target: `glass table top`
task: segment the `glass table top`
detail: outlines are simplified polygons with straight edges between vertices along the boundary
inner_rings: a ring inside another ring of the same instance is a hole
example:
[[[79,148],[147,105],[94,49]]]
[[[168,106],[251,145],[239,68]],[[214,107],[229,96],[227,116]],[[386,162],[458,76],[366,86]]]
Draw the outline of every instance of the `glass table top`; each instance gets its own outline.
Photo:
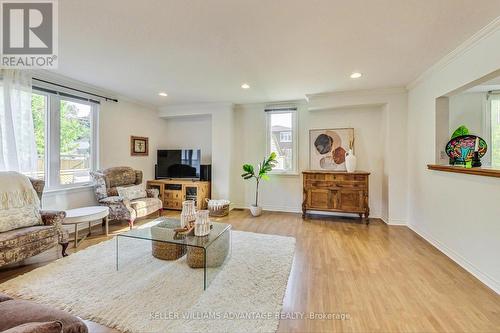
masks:
[[[212,228],[209,234],[205,236],[188,236],[181,234],[176,234],[173,229],[180,228],[180,220],[169,218],[162,218],[161,222],[151,227],[130,230],[126,232],[118,234],[119,237],[125,237],[142,239],[190,246],[202,248],[207,248],[224,233],[231,229],[231,225],[229,224],[215,222],[211,222]]]

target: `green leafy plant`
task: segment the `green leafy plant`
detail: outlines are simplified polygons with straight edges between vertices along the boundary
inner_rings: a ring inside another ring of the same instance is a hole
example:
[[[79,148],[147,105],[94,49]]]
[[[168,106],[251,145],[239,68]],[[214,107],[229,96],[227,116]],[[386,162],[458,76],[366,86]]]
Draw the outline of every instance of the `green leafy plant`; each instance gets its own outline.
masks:
[[[468,135],[469,133],[469,131],[467,127],[463,125],[459,127],[453,132],[451,139],[453,139],[459,136]]]
[[[276,166],[277,162],[276,157],[276,153],[272,152],[268,158],[264,158],[262,162],[258,164],[257,172],[253,165],[247,164],[243,164],[243,169],[244,173],[240,176],[244,178],[243,179],[247,180],[252,178],[256,178],[256,189],[255,206],[258,206],[259,184],[261,180],[269,180],[268,172],[272,171],[272,169]]]

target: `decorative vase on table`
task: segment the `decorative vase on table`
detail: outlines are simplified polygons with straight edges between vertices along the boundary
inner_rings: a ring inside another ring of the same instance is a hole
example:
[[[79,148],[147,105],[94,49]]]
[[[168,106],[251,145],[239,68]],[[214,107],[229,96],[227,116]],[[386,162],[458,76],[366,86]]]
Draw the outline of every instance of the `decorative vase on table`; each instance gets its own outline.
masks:
[[[196,213],[195,229],[194,232],[195,236],[205,236],[209,234],[210,232],[210,226],[209,211],[207,210],[201,210]]]
[[[182,202],[182,209],[180,223],[181,221],[181,227],[185,227],[186,226],[191,222],[196,220],[196,215],[195,202],[192,200],[187,200]]]
[[[352,149],[348,149],[350,150],[345,154],[345,164],[347,172],[351,173],[355,171],[356,170],[357,160],[356,156],[353,153]]]

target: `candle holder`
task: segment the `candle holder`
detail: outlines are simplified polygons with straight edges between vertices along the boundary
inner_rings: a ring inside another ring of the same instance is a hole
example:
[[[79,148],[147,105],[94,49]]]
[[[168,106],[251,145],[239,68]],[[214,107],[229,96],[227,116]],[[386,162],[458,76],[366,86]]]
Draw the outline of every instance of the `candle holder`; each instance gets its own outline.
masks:
[[[198,210],[196,214],[195,228],[194,230],[195,236],[205,236],[209,234],[211,228],[209,216],[209,211],[207,210]]]
[[[477,151],[475,151],[473,155],[472,166],[473,167],[481,167],[482,165],[479,155],[479,152]]]
[[[186,227],[191,222],[195,221],[196,217],[195,201],[191,200],[187,200],[182,202],[182,209],[180,223],[181,221],[181,227]]]

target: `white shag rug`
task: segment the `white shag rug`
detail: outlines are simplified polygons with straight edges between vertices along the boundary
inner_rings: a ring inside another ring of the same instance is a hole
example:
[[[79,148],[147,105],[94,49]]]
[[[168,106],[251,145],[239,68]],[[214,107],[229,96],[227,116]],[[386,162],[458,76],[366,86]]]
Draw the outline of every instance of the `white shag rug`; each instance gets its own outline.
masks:
[[[236,231],[232,231],[232,253],[207,290],[203,292],[203,269],[192,269],[187,266],[184,257],[176,261],[165,261],[154,258],[151,254],[151,241],[120,238],[120,270],[116,272],[115,239],[101,243],[8,281],[0,285],[0,290],[11,295],[56,307],[83,318],[126,332],[275,332],[278,327],[280,313],[294,254],[295,238]]]

